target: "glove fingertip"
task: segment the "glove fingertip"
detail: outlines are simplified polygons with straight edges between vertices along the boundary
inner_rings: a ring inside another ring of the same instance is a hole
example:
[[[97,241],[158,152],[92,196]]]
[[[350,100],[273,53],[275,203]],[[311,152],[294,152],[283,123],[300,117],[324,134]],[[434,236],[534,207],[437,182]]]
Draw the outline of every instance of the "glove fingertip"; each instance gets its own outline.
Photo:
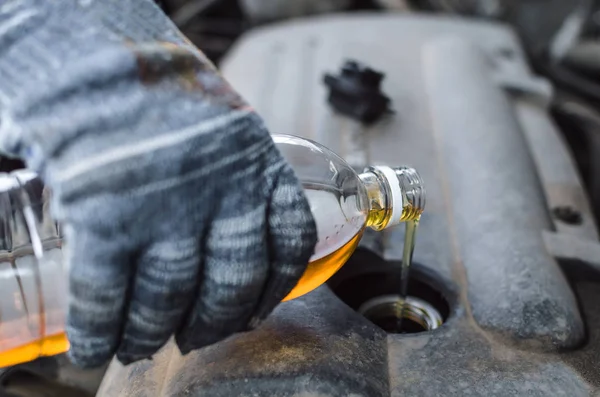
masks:
[[[66,331],[70,344],[68,357],[74,365],[84,368],[95,368],[103,365],[113,358],[120,341],[120,332],[130,276],[129,257],[115,241],[103,237],[84,229],[76,231],[69,227],[65,232],[70,247],[65,253],[65,259],[69,269],[69,295]]]
[[[104,347],[97,345],[91,345],[87,343],[79,343],[78,338],[70,338],[70,348],[67,353],[67,357],[72,364],[82,369],[92,369],[100,367],[104,365],[111,360],[114,354],[114,349],[110,349],[108,342]]]
[[[147,360],[152,361],[152,356],[144,355],[138,355],[122,352],[117,352],[116,357],[119,362],[123,365],[125,366],[142,360]]]
[[[190,337],[188,333],[184,332],[176,334],[174,339],[177,346],[182,355],[186,355],[193,351],[204,347],[218,341],[223,338],[216,338],[212,343],[207,341],[203,343],[198,340],[198,338],[194,338]]]
[[[180,352],[182,356],[184,356],[190,353],[194,349],[188,342],[187,338],[183,336],[179,335],[175,335],[175,343]]]

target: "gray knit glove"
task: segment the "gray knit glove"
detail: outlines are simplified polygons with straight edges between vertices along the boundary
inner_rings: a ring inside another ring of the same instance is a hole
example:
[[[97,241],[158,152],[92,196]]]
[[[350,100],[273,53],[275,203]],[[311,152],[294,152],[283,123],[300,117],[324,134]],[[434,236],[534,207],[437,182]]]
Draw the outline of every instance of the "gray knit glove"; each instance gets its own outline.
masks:
[[[269,313],[293,287],[303,271],[316,243],[316,230],[308,204],[293,171],[283,159],[258,116],[232,91],[198,50],[191,46],[151,0],[12,0],[0,2],[0,147],[3,152],[25,159],[29,167],[38,172],[53,191],[52,211],[65,230],[67,259],[70,267],[70,301],[67,331],[71,343],[70,358],[81,367],[94,367],[103,364],[115,354],[123,364],[151,356],[173,335],[184,354],[254,326]]]

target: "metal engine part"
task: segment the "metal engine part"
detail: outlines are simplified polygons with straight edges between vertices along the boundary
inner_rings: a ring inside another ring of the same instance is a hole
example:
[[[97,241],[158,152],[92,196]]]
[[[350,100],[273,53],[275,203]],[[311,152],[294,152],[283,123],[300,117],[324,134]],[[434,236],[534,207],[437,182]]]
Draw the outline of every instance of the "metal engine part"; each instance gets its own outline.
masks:
[[[353,296],[382,288],[383,283],[370,281],[370,272],[390,272],[401,257],[403,228],[365,236],[360,249],[330,284],[296,300],[281,304],[262,326],[182,357],[171,342],[154,359],[125,367],[113,361],[97,396],[423,396],[472,395],[585,396],[598,395],[600,384],[600,288],[591,253],[598,252],[598,232],[573,161],[546,108],[553,92],[548,83],[532,75],[515,34],[505,26],[454,18],[385,14],[355,14],[320,17],[268,26],[245,35],[222,64],[223,73],[264,118],[271,131],[310,137],[349,158],[361,149],[370,164],[411,165],[417,169],[427,184],[428,202],[417,237],[414,272],[439,290],[450,308],[445,322],[436,330],[412,334],[387,334],[354,310]],[[327,90],[321,79],[325,72],[336,72],[346,59],[355,59],[385,73],[382,90],[389,96],[395,113],[366,128],[334,113],[326,104]],[[343,302],[337,286],[354,273],[358,280]]]

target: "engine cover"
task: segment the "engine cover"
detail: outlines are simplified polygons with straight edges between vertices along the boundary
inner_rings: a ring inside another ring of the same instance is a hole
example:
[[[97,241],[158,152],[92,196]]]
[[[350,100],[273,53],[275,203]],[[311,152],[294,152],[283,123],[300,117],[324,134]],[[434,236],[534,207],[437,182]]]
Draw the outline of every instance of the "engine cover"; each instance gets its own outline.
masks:
[[[384,286],[387,274],[393,274],[401,257],[403,228],[365,236],[360,249],[332,282],[301,298],[281,304],[260,328],[182,357],[171,342],[152,360],[124,367],[114,361],[107,373],[98,396],[417,396],[592,395],[600,383],[599,342],[600,314],[595,304],[600,295],[591,275],[568,261],[563,271],[555,257],[574,259],[598,250],[598,235],[582,185],[569,152],[546,110],[553,94],[549,83],[532,75],[516,36],[505,26],[459,19],[401,14],[350,14],[310,18],[265,27],[245,35],[225,60],[222,69],[229,81],[261,114],[272,132],[300,135],[321,142],[355,164],[411,165],[417,169],[425,181],[428,197],[415,248],[415,277],[441,293],[449,309],[446,322],[435,331],[410,334],[387,334],[355,311],[358,297]],[[395,113],[365,127],[333,111],[327,103],[328,88],[323,82],[324,73],[336,73],[346,60],[358,61],[386,74],[380,85]],[[562,255],[561,247],[572,247],[564,241],[579,243],[580,251]],[[339,286],[349,279],[359,280],[342,292]],[[591,333],[586,335],[583,314]],[[572,277],[572,289],[564,270]],[[384,278],[369,277],[376,272]]]

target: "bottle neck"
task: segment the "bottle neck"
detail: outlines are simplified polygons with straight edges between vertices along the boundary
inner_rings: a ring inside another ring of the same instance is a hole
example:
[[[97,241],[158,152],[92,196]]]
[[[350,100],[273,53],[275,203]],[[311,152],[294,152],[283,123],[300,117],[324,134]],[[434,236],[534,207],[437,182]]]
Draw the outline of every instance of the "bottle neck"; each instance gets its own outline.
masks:
[[[420,177],[414,169],[407,167],[394,168],[383,166],[369,168],[359,175],[366,190],[369,206],[369,211],[366,224],[373,229],[382,230],[406,221],[419,219],[424,209],[425,203],[425,191]]]

